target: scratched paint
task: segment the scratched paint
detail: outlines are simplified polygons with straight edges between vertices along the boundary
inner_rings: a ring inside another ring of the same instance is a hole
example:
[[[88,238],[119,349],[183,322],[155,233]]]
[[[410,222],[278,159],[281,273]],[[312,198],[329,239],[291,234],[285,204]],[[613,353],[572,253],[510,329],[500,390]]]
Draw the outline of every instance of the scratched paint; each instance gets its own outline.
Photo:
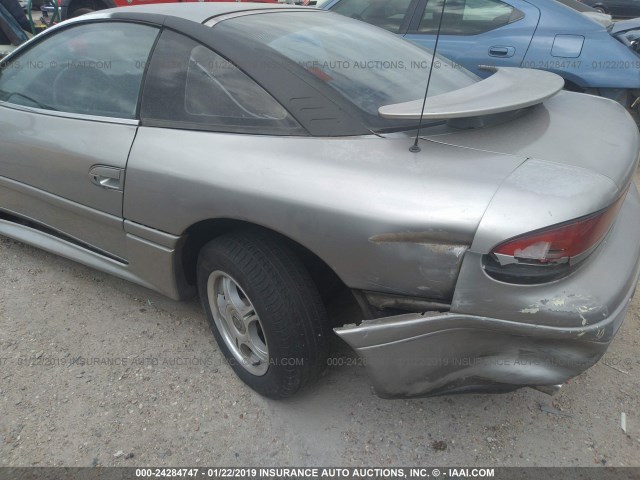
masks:
[[[604,312],[604,317],[608,316],[608,308],[604,305],[598,305],[595,298],[587,295],[577,294],[572,294],[566,295],[562,295],[551,299],[543,299],[536,303],[528,305],[518,312],[528,314],[536,314],[542,311],[549,311],[571,313],[575,314],[579,317],[582,327],[597,321],[594,313]]]
[[[534,314],[539,312],[540,310],[540,308],[536,307],[529,307],[531,308],[527,308],[520,310],[521,313],[530,314]]]
[[[436,246],[445,246],[443,245],[465,247],[466,244],[470,244],[472,239],[468,234],[457,234],[453,232],[449,232],[434,230],[433,231],[411,232],[412,231],[383,233],[374,235],[369,238],[369,241],[373,243],[407,243],[428,244]]]

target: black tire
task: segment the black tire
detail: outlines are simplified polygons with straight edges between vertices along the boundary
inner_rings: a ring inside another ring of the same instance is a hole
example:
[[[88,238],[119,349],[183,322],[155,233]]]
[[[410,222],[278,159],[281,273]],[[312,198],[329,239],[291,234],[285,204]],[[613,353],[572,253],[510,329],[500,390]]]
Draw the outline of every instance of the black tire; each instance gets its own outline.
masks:
[[[283,242],[266,232],[257,229],[235,232],[218,237],[204,246],[199,255],[197,267],[197,279],[199,295],[211,327],[221,351],[239,377],[250,387],[263,396],[276,399],[288,398],[317,378],[326,365],[329,330],[326,312],[317,289],[302,263]],[[234,356],[217,326],[208,296],[208,281],[213,272],[222,272],[232,278],[249,300],[259,318],[261,329],[266,339],[269,361],[266,373],[259,375],[251,373]]]
[[[592,7],[598,12],[604,14],[608,14],[607,10],[603,7],[601,6]]]
[[[69,14],[69,18],[73,18],[81,16],[86,14],[95,12],[95,10],[91,8],[82,7],[84,8],[79,8],[74,10]]]

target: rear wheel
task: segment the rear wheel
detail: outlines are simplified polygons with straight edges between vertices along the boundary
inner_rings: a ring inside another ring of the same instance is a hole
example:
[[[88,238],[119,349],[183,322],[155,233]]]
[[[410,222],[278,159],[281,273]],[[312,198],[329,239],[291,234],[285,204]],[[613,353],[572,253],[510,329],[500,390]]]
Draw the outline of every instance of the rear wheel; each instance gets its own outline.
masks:
[[[85,8],[79,8],[75,10],[74,10],[69,14],[69,18],[73,18],[90,13],[93,13],[95,10],[91,8]]]
[[[217,238],[203,247],[199,256],[197,270],[198,290],[211,328],[222,352],[238,376],[249,386],[262,395],[272,398],[285,398],[292,395],[318,376],[326,363],[328,336],[328,324],[324,307],[316,287],[301,262],[282,242],[268,233],[257,230],[231,233]]]

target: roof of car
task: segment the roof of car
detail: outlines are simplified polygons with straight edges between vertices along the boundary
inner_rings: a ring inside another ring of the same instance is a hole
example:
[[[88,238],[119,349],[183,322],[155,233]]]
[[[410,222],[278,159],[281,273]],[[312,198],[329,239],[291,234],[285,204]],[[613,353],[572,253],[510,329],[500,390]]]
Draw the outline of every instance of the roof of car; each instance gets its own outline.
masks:
[[[277,4],[238,2],[190,2],[188,3],[164,3],[121,7],[112,9],[102,10],[95,13],[104,14],[110,14],[114,13],[123,14],[148,14],[167,15],[181,18],[199,23],[203,23],[212,18],[218,16],[248,11],[259,11],[285,9],[288,10],[317,10],[309,7],[302,7],[285,4]]]

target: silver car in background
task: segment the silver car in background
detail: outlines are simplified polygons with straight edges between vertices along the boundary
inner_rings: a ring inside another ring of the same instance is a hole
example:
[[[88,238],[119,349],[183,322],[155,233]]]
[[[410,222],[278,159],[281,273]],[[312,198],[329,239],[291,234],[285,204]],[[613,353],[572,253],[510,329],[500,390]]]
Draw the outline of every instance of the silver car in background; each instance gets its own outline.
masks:
[[[485,81],[443,58],[436,56],[425,112],[421,107],[433,55],[381,29],[328,12],[289,6],[208,3],[151,5],[104,11],[63,23],[32,40],[5,59],[0,77],[0,233],[110,273],[180,300],[198,294],[221,350],[237,374],[254,390],[271,398],[289,397],[318,376],[326,365],[332,329],[362,357],[380,396],[401,397],[470,391],[506,391],[525,386],[553,388],[598,362],[620,326],[638,280],[640,265],[640,200],[632,178],[639,159],[638,129],[625,110],[614,101],[563,91],[563,79],[547,72],[500,67]],[[325,307],[338,290],[350,292],[360,305],[362,322],[338,326]],[[411,148],[422,121],[417,148]]]

